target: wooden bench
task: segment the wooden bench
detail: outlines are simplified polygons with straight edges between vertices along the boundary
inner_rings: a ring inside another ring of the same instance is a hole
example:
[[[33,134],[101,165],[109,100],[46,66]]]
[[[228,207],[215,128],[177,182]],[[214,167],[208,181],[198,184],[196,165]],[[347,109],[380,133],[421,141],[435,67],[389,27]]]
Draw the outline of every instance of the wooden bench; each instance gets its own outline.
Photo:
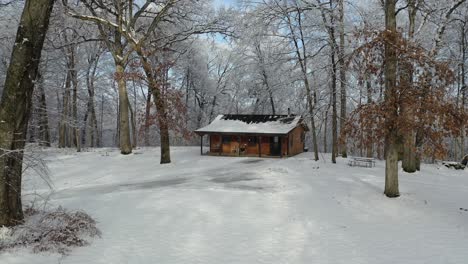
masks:
[[[371,167],[375,167],[375,160],[372,158],[367,158],[357,157],[353,157],[355,158],[351,158],[348,162],[348,165],[353,167],[355,166],[373,168]]]

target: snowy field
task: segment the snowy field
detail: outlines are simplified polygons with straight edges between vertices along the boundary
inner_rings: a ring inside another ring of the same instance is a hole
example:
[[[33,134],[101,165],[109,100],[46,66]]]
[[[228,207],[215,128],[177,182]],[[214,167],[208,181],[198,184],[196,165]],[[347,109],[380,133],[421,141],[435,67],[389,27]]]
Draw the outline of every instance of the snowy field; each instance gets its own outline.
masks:
[[[71,210],[83,209],[95,218],[103,235],[93,241],[90,246],[75,249],[66,257],[51,253],[34,254],[25,249],[11,251],[0,254],[0,264],[29,263],[101,263],[105,264],[132,263],[216,264],[233,263],[239,264],[260,263],[344,263],[348,264],[417,263],[468,263],[468,213],[460,208],[468,208],[468,170],[456,171],[434,165],[424,165],[422,171],[414,174],[400,173],[401,198],[389,199],[383,195],[384,177],[384,162],[378,162],[375,168],[348,167],[346,160],[338,159],[338,164],[331,164],[327,156],[325,161],[313,162],[311,153],[305,153],[289,159],[266,159],[199,156],[199,148],[172,148],[172,165],[159,165],[159,149],[139,149],[129,156],[123,156],[115,149],[101,149],[81,153],[59,150],[48,150],[45,155],[54,189],[49,198],[49,205],[55,207],[60,205]],[[32,192],[46,197],[51,190],[31,172],[25,179],[25,199],[33,200]]]

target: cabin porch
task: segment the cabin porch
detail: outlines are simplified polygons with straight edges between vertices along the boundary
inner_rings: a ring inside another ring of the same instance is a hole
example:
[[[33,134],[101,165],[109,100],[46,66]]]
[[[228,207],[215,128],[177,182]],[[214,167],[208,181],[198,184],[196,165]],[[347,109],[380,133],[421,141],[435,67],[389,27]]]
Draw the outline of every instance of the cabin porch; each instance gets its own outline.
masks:
[[[202,155],[221,156],[259,157],[282,157],[289,156],[288,144],[289,140],[289,135],[255,135],[237,134],[239,135],[231,134],[208,134],[209,146],[208,150],[204,152],[203,145],[203,135],[199,135],[201,136],[200,146]]]

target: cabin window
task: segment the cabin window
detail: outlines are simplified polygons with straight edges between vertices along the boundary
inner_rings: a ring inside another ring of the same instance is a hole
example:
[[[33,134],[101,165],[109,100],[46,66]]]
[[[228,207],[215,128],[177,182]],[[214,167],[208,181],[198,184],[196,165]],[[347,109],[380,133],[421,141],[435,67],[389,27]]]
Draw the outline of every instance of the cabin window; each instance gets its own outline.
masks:
[[[274,143],[278,143],[279,142],[279,138],[280,137],[276,136],[274,138]]]
[[[248,137],[248,144],[251,145],[256,145],[257,143],[257,138],[252,136]]]
[[[222,136],[222,143],[225,144],[229,144],[231,141],[231,136]]]

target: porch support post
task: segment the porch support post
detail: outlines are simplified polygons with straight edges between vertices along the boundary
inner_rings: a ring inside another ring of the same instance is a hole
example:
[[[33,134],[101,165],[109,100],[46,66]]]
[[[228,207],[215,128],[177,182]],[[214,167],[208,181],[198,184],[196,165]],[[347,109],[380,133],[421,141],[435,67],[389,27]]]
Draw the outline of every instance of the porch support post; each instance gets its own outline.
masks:
[[[200,135],[200,154],[203,155],[203,135]]]
[[[282,150],[283,144],[283,138],[282,136],[278,136],[279,146],[280,144],[279,148],[280,146],[280,158],[283,158],[283,154]]]
[[[218,153],[219,156],[221,156],[223,148],[223,135],[221,134],[219,135],[220,141],[220,147]]]
[[[258,151],[258,156],[261,157],[261,141],[262,137],[260,136],[257,137]]]
[[[238,151],[237,149],[238,153],[238,156],[240,156],[240,152],[241,142],[241,136],[238,136]]]

